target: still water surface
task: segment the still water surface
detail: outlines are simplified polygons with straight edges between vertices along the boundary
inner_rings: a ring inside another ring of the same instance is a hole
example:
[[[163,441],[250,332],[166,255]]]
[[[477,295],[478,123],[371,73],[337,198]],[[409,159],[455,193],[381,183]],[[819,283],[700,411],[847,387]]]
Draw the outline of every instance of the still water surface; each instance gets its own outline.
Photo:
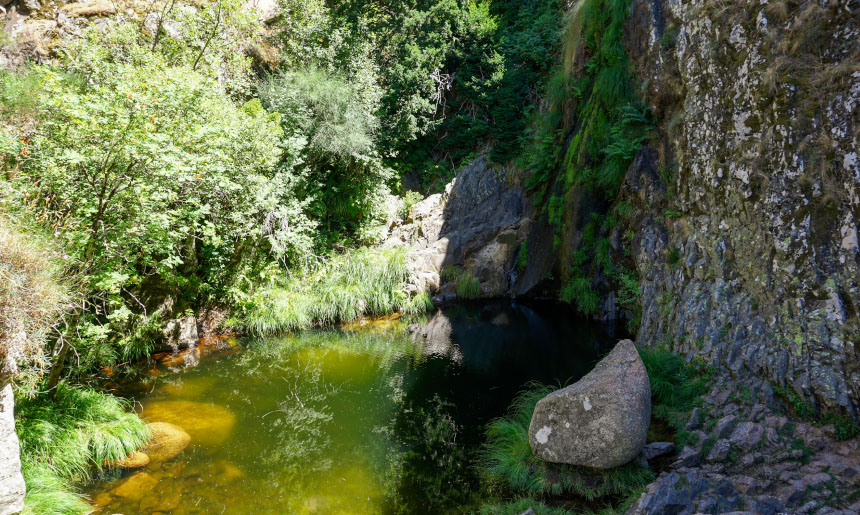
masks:
[[[243,341],[199,360],[177,360],[157,368],[123,389],[136,401],[144,419],[174,423],[191,435],[191,444],[174,459],[106,477],[87,491],[101,514],[195,513],[264,514],[287,513],[440,513],[467,506],[477,488],[476,461],[485,423],[504,414],[511,401],[527,382],[565,383],[582,377],[616,339],[603,326],[576,318],[564,307],[496,302],[448,306],[416,325],[391,319],[352,324],[338,329],[314,330],[277,338]]]

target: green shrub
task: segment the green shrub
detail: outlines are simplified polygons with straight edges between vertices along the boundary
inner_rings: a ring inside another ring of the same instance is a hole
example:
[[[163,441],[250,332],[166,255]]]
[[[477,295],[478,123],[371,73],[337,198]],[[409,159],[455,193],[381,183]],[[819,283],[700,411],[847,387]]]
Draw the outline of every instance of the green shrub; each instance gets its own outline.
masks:
[[[18,72],[0,71],[0,112],[6,120],[12,121],[32,117],[36,114],[41,86],[38,74],[31,70],[25,69]]]
[[[573,276],[561,290],[559,296],[560,300],[567,303],[573,303],[581,314],[587,316],[593,315],[597,313],[599,308],[599,297],[597,293],[593,288],[588,278],[580,276]]]
[[[419,193],[411,190],[406,192],[403,196],[403,200],[404,204],[399,215],[404,219],[408,218],[410,212],[412,207],[416,204],[424,200],[424,196]]]
[[[653,473],[632,463],[613,469],[602,471],[581,467],[548,463],[534,456],[529,445],[528,430],[534,408],[538,401],[552,391],[551,387],[532,383],[514,400],[507,415],[490,423],[486,432],[486,440],[481,459],[482,472],[489,482],[504,492],[539,497],[554,495],[574,495],[590,501],[607,496],[625,496],[643,487],[655,478]]]

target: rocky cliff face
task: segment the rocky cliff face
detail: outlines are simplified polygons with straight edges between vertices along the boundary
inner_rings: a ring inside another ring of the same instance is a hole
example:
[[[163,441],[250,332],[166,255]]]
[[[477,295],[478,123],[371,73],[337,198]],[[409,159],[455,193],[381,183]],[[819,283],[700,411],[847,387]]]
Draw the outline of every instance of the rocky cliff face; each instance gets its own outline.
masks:
[[[633,253],[641,279],[643,315],[638,342],[667,343],[686,356],[698,356],[735,373],[760,375],[788,387],[825,408],[860,416],[860,255],[858,251],[858,222],[860,215],[860,7],[854,2],[741,2],[637,0],[628,26],[629,52],[660,122],[658,143],[641,154],[627,176],[628,194],[638,202]]]
[[[521,188],[512,183],[506,167],[490,164],[483,155],[463,168],[442,193],[432,195],[412,207],[405,220],[395,221],[383,246],[390,247],[407,246],[409,267],[412,273],[409,289],[413,291],[424,291],[451,297],[456,296],[454,281],[445,280],[443,269],[449,267],[467,272],[476,279],[479,287],[478,297],[499,297],[510,293],[516,279],[515,259],[521,244],[527,237],[533,223],[534,209]]]
[[[761,375],[777,386],[791,389],[819,407],[857,417],[860,411],[860,259],[858,244],[860,198],[860,6],[851,1],[801,2],[635,0],[625,36],[636,76],[658,122],[652,138],[630,167],[621,196],[634,207],[630,250],[641,281],[642,323],[636,340],[646,344],[665,344],[690,358],[699,357],[737,375]],[[463,265],[480,279],[482,295],[527,294],[559,268],[559,249],[553,247],[552,232],[524,194],[505,178],[505,173],[480,159],[464,169],[446,191],[421,203],[388,243],[417,242],[416,288],[439,289],[439,269],[447,265]],[[528,266],[519,271],[515,264],[521,241],[528,241]],[[611,292],[604,296],[602,318],[618,316]],[[588,213],[585,199],[571,208]],[[568,213],[572,225],[584,216]],[[576,246],[575,229],[567,246]]]

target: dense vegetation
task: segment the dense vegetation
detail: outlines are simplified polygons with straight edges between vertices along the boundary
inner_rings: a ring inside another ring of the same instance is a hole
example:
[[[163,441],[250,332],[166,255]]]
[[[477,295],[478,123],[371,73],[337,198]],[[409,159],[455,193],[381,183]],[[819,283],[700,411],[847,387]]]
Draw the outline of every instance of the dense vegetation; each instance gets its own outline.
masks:
[[[634,310],[639,297],[635,278],[610,257],[607,235],[626,211],[616,199],[622,175],[651,125],[647,113],[636,100],[621,39],[628,0],[583,0],[570,7],[556,0],[392,0],[283,0],[278,16],[264,26],[257,13],[238,0],[219,0],[187,8],[170,2],[153,6],[162,17],[155,27],[123,16],[84,30],[79,37],[55,43],[55,60],[0,73],[0,158],[3,164],[0,186],[4,214],[26,228],[28,240],[50,240],[50,259],[30,274],[44,293],[31,312],[43,318],[16,392],[32,513],[80,513],[84,508],[67,484],[87,480],[91,472],[143,443],[146,431],[124,404],[83,384],[98,369],[148,358],[167,320],[213,307],[229,310],[234,327],[261,334],[340,322],[366,314],[424,311],[430,301],[405,289],[408,273],[402,252],[373,250],[398,205],[413,205],[422,193],[437,190],[472,156],[488,149],[493,160],[518,166],[527,187],[560,236],[566,231],[563,210],[575,188],[587,188],[601,201],[579,250],[567,259],[563,297],[588,315],[597,309],[594,283],[604,276],[620,287],[621,303]],[[509,471],[518,491],[532,494],[561,491],[621,494],[623,480],[606,479],[596,490],[543,481],[535,464]],[[453,268],[442,271],[464,299],[479,295],[479,283],[469,272]],[[500,442],[516,432],[522,413],[493,436]],[[521,441],[505,451],[525,461]],[[17,294],[11,286],[1,299],[5,308]],[[518,263],[524,268],[528,252],[523,246]],[[531,400],[523,398],[516,404],[524,411]],[[55,446],[38,448],[49,435]]]

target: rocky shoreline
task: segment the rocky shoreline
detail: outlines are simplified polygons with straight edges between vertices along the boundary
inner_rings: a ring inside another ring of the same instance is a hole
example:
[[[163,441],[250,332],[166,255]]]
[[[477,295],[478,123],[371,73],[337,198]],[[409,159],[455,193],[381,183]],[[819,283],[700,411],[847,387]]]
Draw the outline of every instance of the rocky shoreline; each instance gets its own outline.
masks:
[[[626,513],[630,515],[650,514],[743,513],[768,515],[780,513],[828,515],[860,513],[860,441],[855,438],[838,442],[836,427],[799,420],[785,413],[782,402],[766,380],[739,381],[726,377],[718,380],[700,408],[694,410],[680,438],[685,440],[669,470],[662,472]]]

